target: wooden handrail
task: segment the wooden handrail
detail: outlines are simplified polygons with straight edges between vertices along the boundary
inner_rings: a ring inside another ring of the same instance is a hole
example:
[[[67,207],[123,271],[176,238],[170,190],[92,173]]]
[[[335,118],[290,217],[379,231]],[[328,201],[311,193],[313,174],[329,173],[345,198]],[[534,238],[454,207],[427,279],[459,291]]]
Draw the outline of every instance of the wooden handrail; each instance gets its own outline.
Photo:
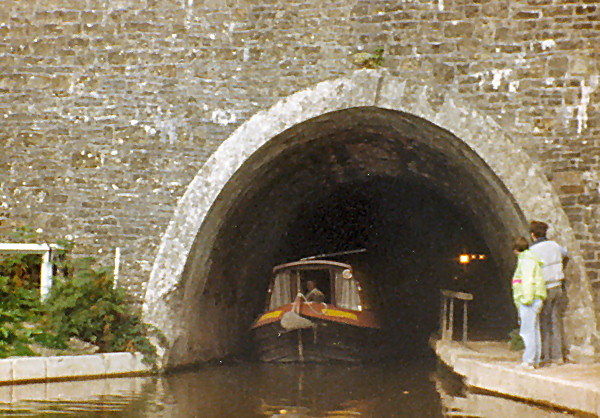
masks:
[[[463,342],[466,342],[468,338],[468,318],[467,305],[469,301],[473,300],[473,295],[465,292],[460,292],[442,289],[441,291],[442,299],[440,316],[441,322],[441,336],[444,341],[453,341],[454,315],[454,301],[455,299],[463,301],[463,329],[462,336]]]
[[[473,295],[469,293],[463,292],[454,291],[446,290],[442,289],[441,291],[442,295],[448,298],[452,298],[464,300],[468,301],[473,300]]]

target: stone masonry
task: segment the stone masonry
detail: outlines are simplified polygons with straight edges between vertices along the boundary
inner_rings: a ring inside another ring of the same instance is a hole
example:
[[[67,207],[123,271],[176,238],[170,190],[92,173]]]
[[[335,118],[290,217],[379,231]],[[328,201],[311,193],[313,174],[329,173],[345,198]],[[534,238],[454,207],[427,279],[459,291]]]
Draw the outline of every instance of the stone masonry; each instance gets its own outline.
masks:
[[[592,0],[570,1],[375,0],[323,1],[167,0],[3,0],[0,9],[0,234],[18,225],[32,225],[48,243],[63,237],[74,238],[77,253],[96,256],[103,263],[112,264],[116,247],[121,247],[121,277],[133,300],[141,303],[162,237],[185,190],[215,150],[244,122],[294,93],[327,80],[349,76],[361,67],[358,58],[384,47],[382,71],[409,84],[432,86],[426,99],[432,103],[443,90],[498,125],[541,168],[558,199],[575,238],[575,255],[581,258],[586,281],[597,294],[600,280],[600,117],[599,110],[600,2]]]

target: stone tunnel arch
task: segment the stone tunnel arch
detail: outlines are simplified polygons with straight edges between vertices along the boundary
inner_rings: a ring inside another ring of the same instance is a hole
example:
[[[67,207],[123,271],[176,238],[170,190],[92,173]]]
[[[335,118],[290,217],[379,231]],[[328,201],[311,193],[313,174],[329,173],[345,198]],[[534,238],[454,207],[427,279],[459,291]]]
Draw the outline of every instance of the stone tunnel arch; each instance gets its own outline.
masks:
[[[324,82],[283,99],[271,108],[257,114],[241,126],[225,141],[200,170],[181,199],[162,240],[147,287],[143,317],[164,332],[168,342],[161,353],[165,366],[176,366],[223,356],[234,351],[249,321],[248,315],[262,305],[264,281],[272,265],[286,256],[279,249],[302,211],[317,209],[303,207],[301,196],[311,196],[310,200],[326,199],[327,193],[343,194],[356,189],[372,189],[383,178],[386,187],[395,187],[394,179],[405,179],[406,185],[395,189],[395,194],[414,193],[415,187],[431,191],[474,218],[473,226],[479,229],[489,252],[495,254],[501,275],[509,274],[513,262],[506,241],[513,235],[526,232],[526,219],[544,219],[561,233],[561,242],[568,246],[573,256],[570,266],[569,311],[566,327],[572,350],[590,351],[596,327],[591,294],[575,238],[558,200],[547,180],[522,149],[507,137],[493,120],[454,100],[451,93],[436,91],[431,87],[394,77],[384,71],[360,70],[348,77]],[[263,204],[270,201],[279,203],[271,206]]]

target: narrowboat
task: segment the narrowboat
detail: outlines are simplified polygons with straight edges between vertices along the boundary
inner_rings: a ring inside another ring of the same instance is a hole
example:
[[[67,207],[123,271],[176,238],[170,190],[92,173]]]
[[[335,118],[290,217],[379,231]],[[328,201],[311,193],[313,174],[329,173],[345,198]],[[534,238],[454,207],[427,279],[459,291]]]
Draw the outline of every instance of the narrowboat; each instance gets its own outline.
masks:
[[[260,360],[267,362],[309,362],[340,361],[357,362],[367,360],[373,353],[380,329],[374,314],[365,304],[362,288],[351,265],[333,260],[304,259],[275,266],[267,294],[265,310],[251,326]]]

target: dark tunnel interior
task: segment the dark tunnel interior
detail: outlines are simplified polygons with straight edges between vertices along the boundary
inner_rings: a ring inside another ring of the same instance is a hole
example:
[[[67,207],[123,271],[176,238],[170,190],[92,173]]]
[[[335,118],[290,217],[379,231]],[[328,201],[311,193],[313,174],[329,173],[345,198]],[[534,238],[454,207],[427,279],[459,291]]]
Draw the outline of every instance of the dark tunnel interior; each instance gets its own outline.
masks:
[[[263,309],[272,266],[312,255],[365,249],[364,252],[338,256],[337,260],[350,262],[364,279],[364,289],[383,328],[385,345],[381,349],[390,357],[401,355],[416,356],[428,352],[428,338],[439,329],[441,288],[472,293],[475,299],[469,304],[469,338],[505,339],[517,323],[510,293],[509,273],[515,261],[507,253],[509,238],[523,226],[522,216],[508,193],[486,165],[453,134],[413,116],[371,108],[361,108],[322,117],[285,132],[254,155],[223,190],[208,219],[218,219],[215,238],[210,247],[210,263],[205,284],[194,296],[209,301],[226,312],[233,329],[224,339],[232,339],[230,353],[252,353],[252,343],[248,327]],[[460,253],[483,254],[485,258],[462,265],[457,261]],[[454,334],[460,334],[461,318],[459,314]]]
[[[512,308],[509,295],[496,266],[494,258],[469,215],[462,212],[426,185],[415,182],[404,182],[389,178],[374,178],[364,182],[345,185],[330,195],[311,203],[292,225],[287,241],[283,246],[288,252],[286,258],[291,260],[298,256],[341,252],[362,249],[367,251],[334,257],[350,262],[366,281],[365,286],[384,331],[391,353],[398,347],[413,354],[424,349],[431,334],[439,329],[440,301],[440,288],[473,293],[479,302],[486,293],[504,296],[490,299],[484,306],[472,303],[469,327],[472,338],[505,338],[512,324]],[[461,253],[482,254],[486,257],[463,266],[457,261]]]

